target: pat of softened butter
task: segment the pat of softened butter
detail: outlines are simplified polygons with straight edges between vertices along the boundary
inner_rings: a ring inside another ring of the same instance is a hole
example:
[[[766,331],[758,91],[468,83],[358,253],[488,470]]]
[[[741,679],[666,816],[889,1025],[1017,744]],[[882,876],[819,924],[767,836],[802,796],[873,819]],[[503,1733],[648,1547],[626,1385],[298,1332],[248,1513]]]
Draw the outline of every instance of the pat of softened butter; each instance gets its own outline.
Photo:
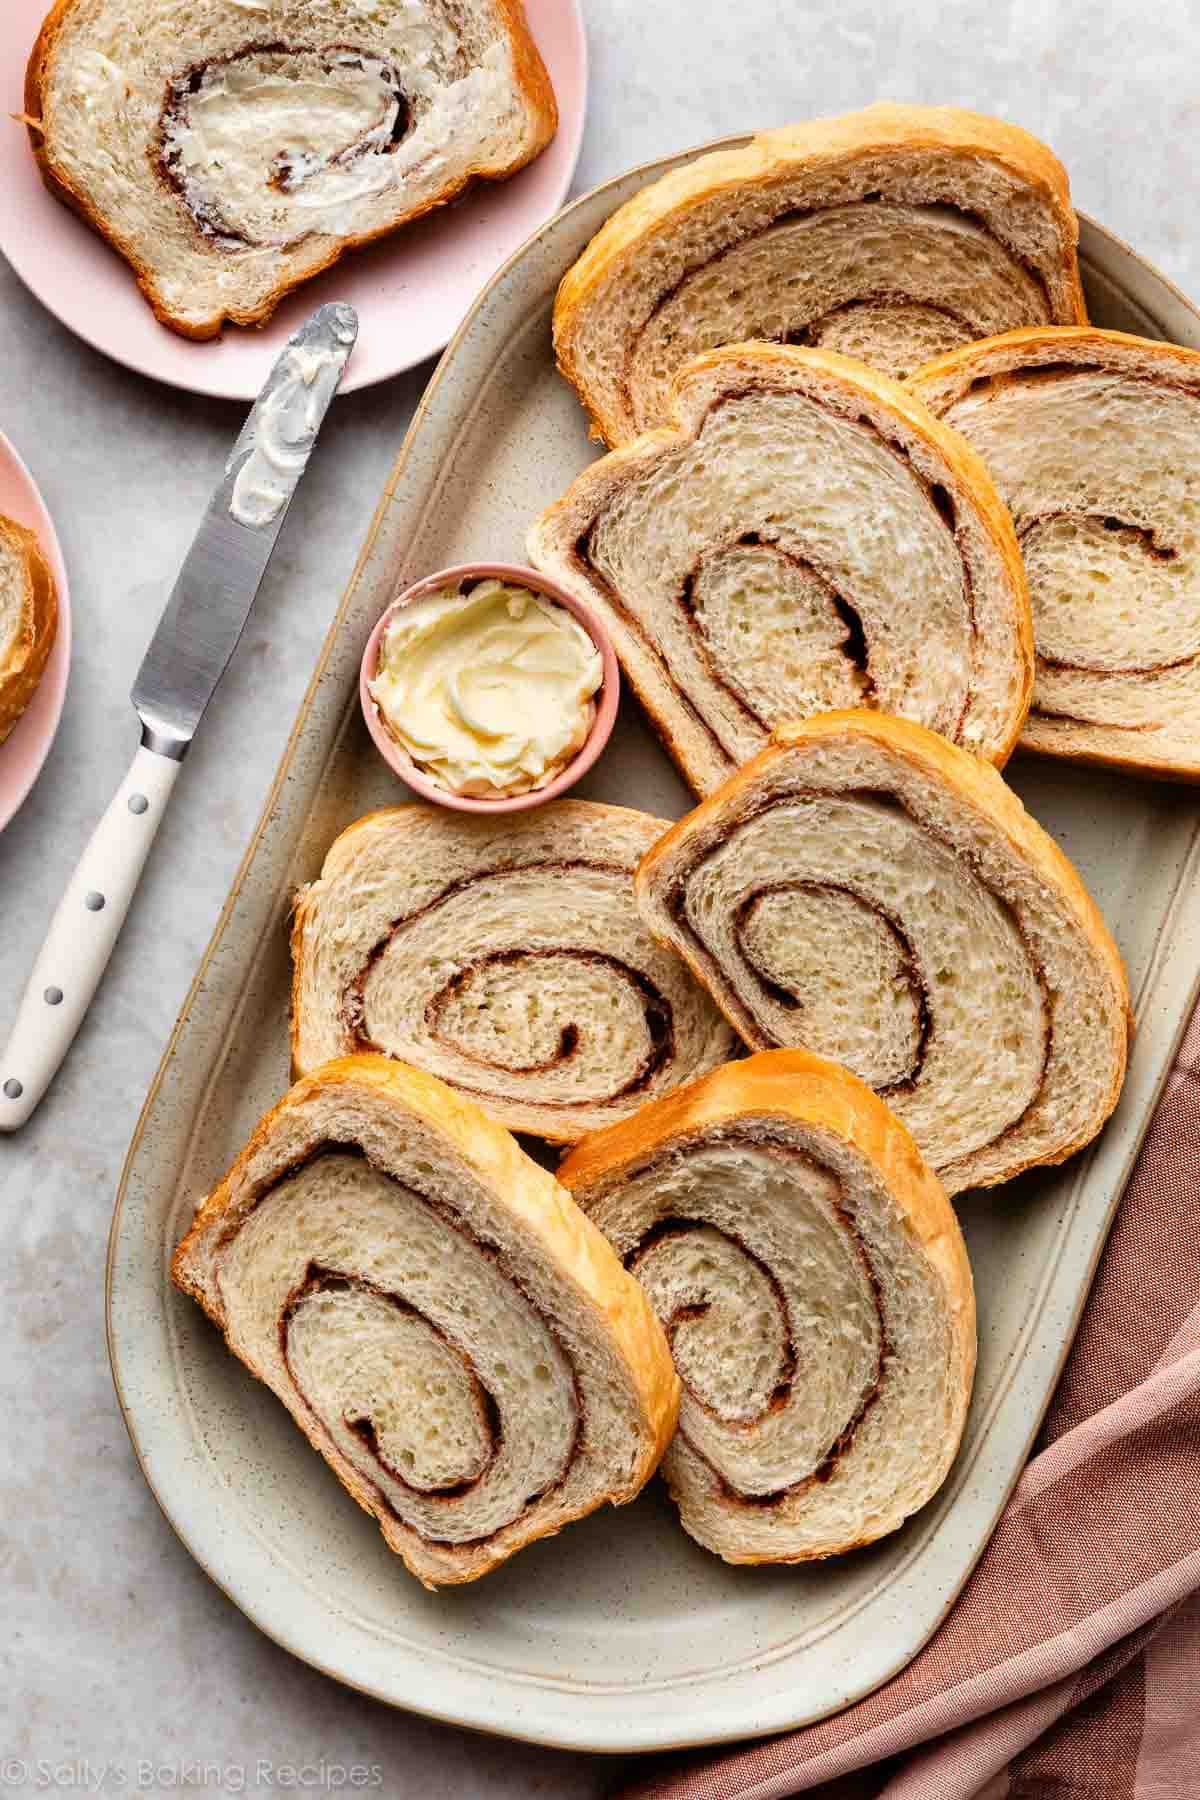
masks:
[[[468,796],[497,798],[531,791],[547,784],[582,747],[591,729],[602,676],[602,657],[585,630],[567,610],[523,588],[487,578],[469,589],[438,592],[399,610],[383,637],[378,672],[370,690],[387,728],[425,774],[453,792]]]

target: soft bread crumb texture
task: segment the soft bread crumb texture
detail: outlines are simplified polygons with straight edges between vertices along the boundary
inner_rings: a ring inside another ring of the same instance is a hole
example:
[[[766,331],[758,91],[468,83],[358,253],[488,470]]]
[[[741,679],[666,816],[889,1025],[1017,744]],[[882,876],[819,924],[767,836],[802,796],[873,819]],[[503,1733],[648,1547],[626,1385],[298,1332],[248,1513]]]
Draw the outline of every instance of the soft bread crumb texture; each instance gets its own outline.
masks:
[[[553,92],[517,0],[369,0],[263,0],[252,8],[211,0],[181,8],[171,0],[149,0],[133,18],[127,0],[59,0],[44,24],[30,61],[25,92],[31,142],[51,191],[83,214],[127,259],[160,320],[187,336],[212,337],[225,321],[261,324],[289,290],[327,267],[348,247],[368,242],[452,199],[475,177],[502,178],[528,163],[551,140],[557,119]]]
[[[173,1279],[223,1328],[230,1348],[277,1396],[413,1573],[429,1587],[477,1579],[524,1545],[605,1504],[629,1501],[650,1476],[675,1425],[678,1390],[665,1340],[639,1287],[554,1178],[523,1154],[508,1134],[442,1084],[381,1057],[337,1061],[299,1085],[265,1118],[229,1174],[202,1206],[173,1263]]]
[[[883,1537],[926,1503],[942,1484],[961,1439],[975,1362],[974,1304],[969,1266],[953,1210],[904,1131],[869,1090],[841,1068],[793,1052],[765,1052],[708,1077],[583,1145],[563,1166],[562,1178],[643,1283],[668,1333],[683,1386],[679,1430],[661,1466],[686,1530],[719,1555],[733,1562],[800,1561],[833,1555]]]
[[[1037,659],[1034,700],[1023,741],[1029,748],[1192,780],[1200,779],[1200,479],[1194,449],[1200,435],[1200,352],[1100,330],[1048,330],[1008,333],[934,363],[914,376],[911,386],[979,451],[1011,511],[1024,555],[1033,611]]]
[[[1010,519],[980,460],[894,381],[833,353],[750,344],[710,352],[681,370],[674,390],[672,423],[597,461],[531,527],[530,560],[603,616],[627,674],[692,787],[705,794],[764,745],[774,724],[847,705],[867,704],[916,719],[987,758],[1003,763],[1021,730],[1032,689],[1032,627],[1021,559]]]
[[[1130,1018],[1125,975],[1112,939],[1071,865],[995,772],[919,726],[868,712],[833,714],[781,730],[770,747],[670,831],[640,866],[636,894],[650,928],[685,957],[751,1047],[798,1046],[838,1060],[879,1089],[949,1191],[1004,1182],[1030,1165],[1059,1162],[1094,1138],[1115,1105],[1124,1079]]]
[[[893,375],[906,375],[930,357],[982,336],[1026,324],[1081,321],[1086,317],[1075,252],[1078,230],[1064,170],[1043,144],[1014,125],[959,109],[881,104],[856,113],[762,133],[741,149],[713,151],[650,184],[615,213],[561,283],[555,310],[555,341],[560,364],[609,445],[621,445],[668,415],[670,378],[693,354],[719,345],[755,339],[811,344],[854,354]]]

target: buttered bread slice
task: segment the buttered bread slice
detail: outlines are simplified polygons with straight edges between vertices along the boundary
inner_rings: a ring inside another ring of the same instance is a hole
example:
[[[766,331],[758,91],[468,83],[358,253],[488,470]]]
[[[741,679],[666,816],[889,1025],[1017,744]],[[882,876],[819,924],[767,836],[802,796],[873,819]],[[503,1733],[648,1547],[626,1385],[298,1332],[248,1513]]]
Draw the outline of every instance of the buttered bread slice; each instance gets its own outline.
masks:
[[[639,866],[636,895],[650,929],[687,959],[750,1047],[797,1046],[843,1063],[885,1097],[949,1192],[1003,1182],[1032,1165],[1058,1163],[1093,1139],[1117,1103],[1125,1072],[1130,1017],[1125,972],[1111,936],[1073,867],[995,770],[918,725],[861,711],[837,713],[778,729],[769,747],[665,835]]]
[[[1032,687],[1032,626],[1020,555],[1008,513],[976,454],[898,384],[850,357],[747,343],[702,355],[678,375],[670,428],[649,433],[588,467],[530,530],[530,560],[602,615],[626,673],[688,781],[698,793],[708,792],[764,745],[774,724],[840,707],[869,705],[913,719],[1001,764],[1022,729]]]
[[[355,1500],[378,1520],[386,1542],[428,1588],[476,1580],[525,1545],[606,1504],[630,1501],[651,1476],[676,1423],[679,1391],[664,1336],[639,1286],[556,1180],[523,1153],[509,1134],[440,1082],[378,1056],[337,1061],[296,1086],[263,1120],[225,1178],[203,1203],[171,1266],[174,1282],[202,1305],[243,1363],[276,1394]]]
[[[559,1175],[644,1287],[668,1335],[683,1388],[679,1427],[661,1466],[686,1531],[731,1563],[796,1562],[838,1554],[880,1538],[929,1501],[945,1479],[963,1432],[976,1359],[974,1296],[965,1246],[951,1206],[902,1125],[863,1083],[831,1063],[794,1051],[775,1051],[727,1066],[576,1147]]]
[[[53,576],[34,533],[11,519],[0,517],[0,743],[9,735],[36,692],[56,636],[59,602]]]
[[[712,151],[646,187],[615,213],[560,284],[553,329],[559,363],[609,445],[620,445],[668,416],[672,376],[694,354],[725,344],[761,339],[840,350],[900,378],[932,357],[976,338],[1030,323],[1082,321],[1086,316],[1076,260],[1077,226],[1064,169],[1044,145],[1014,125],[961,109],[882,103],[851,114],[760,133],[742,148]]]
[[[1200,351],[1092,328],[1018,331],[974,345],[922,369],[909,384],[927,404],[975,445],[1012,512],[1025,561],[1033,610],[1037,660],[1034,699],[1021,742],[1032,750],[1178,779],[1200,779]]]
[[[58,0],[42,27],[27,71],[26,108],[32,145],[48,187],[100,231],[129,262],[158,318],[189,338],[212,338],[225,322],[262,324],[289,290],[332,264],[347,249],[385,234],[456,197],[473,179],[506,177],[533,159],[553,137],[557,115],[550,81],[528,30],[520,0],[249,0],[164,0],[149,9],[138,0]]]

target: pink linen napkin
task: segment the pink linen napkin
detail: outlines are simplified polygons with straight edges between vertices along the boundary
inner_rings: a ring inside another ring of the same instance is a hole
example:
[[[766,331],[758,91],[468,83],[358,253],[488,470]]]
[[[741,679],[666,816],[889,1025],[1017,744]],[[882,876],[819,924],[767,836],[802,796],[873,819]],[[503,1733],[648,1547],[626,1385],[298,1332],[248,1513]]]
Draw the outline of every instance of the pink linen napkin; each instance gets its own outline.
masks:
[[[1035,1450],[984,1555],[940,1631],[895,1680],[846,1711],[817,1725],[747,1747],[648,1761],[622,1800],[772,1800],[803,1793],[834,1800],[1200,1800],[1200,1009],[1194,1016],[1116,1219],[1085,1315]]]

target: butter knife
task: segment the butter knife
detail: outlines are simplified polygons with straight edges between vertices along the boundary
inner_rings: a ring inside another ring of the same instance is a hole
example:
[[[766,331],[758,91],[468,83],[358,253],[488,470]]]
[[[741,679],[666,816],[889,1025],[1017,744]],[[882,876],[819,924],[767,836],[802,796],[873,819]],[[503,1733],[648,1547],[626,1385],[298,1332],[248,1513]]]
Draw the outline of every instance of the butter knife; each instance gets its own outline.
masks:
[[[110,959],[187,750],[244,629],[290,503],[358,335],[357,315],[347,304],[323,305],[291,339],[272,370],[231,454],[144,658],[130,697],[141,724],[141,741],[129,771],[79,860],[35,963],[8,1045],[0,1059],[0,1131],[12,1131],[28,1120],[67,1054]]]

